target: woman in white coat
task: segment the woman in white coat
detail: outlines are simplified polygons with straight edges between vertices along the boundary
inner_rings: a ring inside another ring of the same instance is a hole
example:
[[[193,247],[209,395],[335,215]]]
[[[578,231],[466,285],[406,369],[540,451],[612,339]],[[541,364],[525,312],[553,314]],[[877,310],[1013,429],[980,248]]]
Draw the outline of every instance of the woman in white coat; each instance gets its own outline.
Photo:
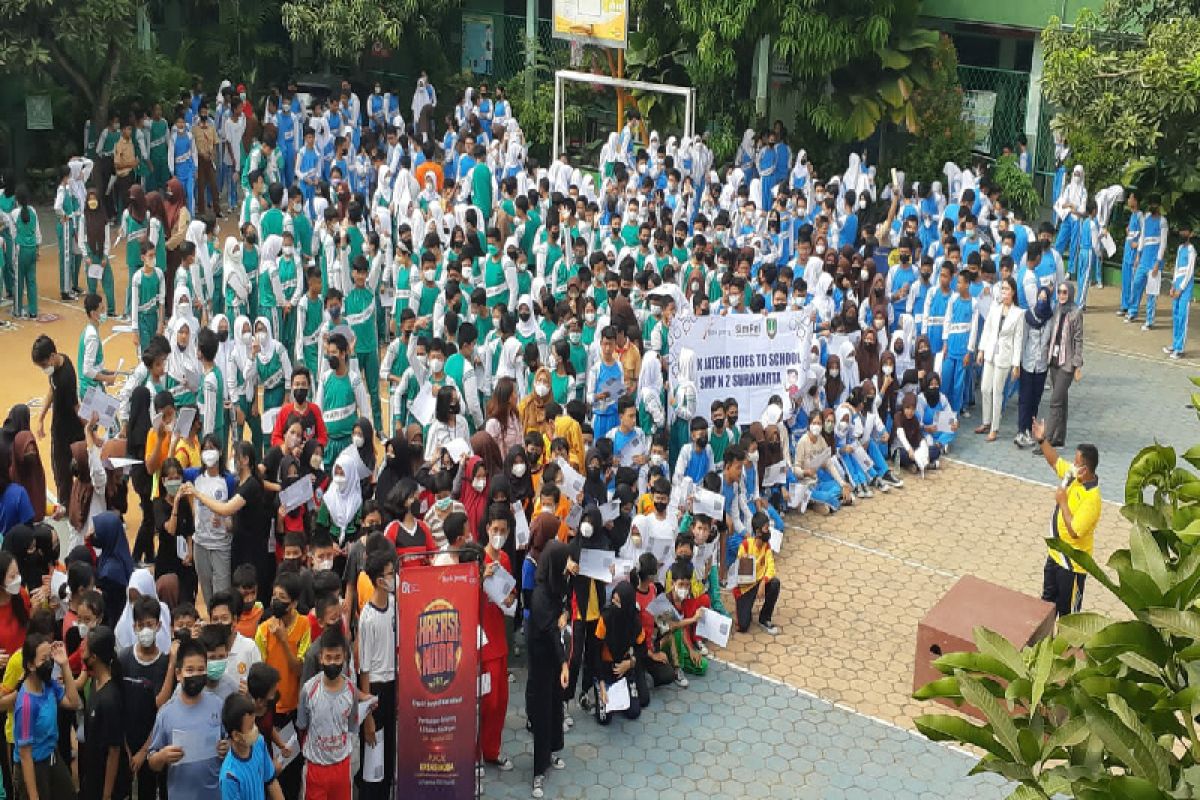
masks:
[[[1017,291],[1015,281],[1010,277],[1000,282],[999,301],[992,304],[984,323],[977,353],[977,362],[983,365],[981,387],[982,424],[974,430],[978,434],[988,433],[988,442],[996,440],[998,436],[1005,383],[1010,374],[1015,381],[1020,376],[1020,363],[1025,331],[1024,313],[1016,304]]]

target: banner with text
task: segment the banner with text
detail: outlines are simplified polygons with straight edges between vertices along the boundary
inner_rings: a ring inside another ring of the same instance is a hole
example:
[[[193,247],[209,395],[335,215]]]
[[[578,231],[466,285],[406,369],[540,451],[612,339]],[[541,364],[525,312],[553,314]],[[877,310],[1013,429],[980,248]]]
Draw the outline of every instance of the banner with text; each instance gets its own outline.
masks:
[[[695,379],[698,397],[697,414],[707,417],[712,401],[734,398],[738,401],[740,419],[749,422],[759,418],[772,395],[786,396],[790,388],[799,385],[808,365],[812,332],[811,313],[807,310],[770,313],[766,316],[751,314],[678,318],[672,323],[670,349],[670,377],[673,386],[677,376],[680,353],[686,348],[695,354]]]
[[[439,567],[405,567],[398,573],[397,725],[401,745],[397,749],[395,798],[443,798],[447,800],[464,800],[475,797],[475,757],[477,738],[477,707],[480,586],[478,564],[470,563]]]

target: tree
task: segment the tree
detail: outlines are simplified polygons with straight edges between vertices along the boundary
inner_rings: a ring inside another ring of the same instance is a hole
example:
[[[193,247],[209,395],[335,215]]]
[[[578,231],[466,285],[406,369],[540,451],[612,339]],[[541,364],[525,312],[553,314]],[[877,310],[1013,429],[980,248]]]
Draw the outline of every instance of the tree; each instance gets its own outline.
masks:
[[[1178,456],[1173,448],[1157,444],[1144,448],[1129,465],[1122,514],[1131,524],[1129,547],[1114,552],[1104,569],[1089,556],[1053,538],[1046,543],[1083,566],[1092,579],[1114,594],[1127,608],[1129,619],[1112,619],[1090,611],[1060,618],[1056,635],[1021,651],[995,633],[979,628],[974,632],[978,652],[945,654],[934,663],[944,676],[915,693],[918,699],[944,698],[973,705],[987,718],[983,725],[949,714],[927,714],[916,721],[917,728],[932,740],[970,743],[985,753],[972,772],[997,772],[1020,786],[1010,797],[1028,800],[1065,796],[1088,800],[1166,800],[1196,796],[1200,788],[1200,736],[1195,719],[1200,712],[1200,536],[1200,475],[1177,461],[1200,468],[1200,445]],[[1200,393],[1192,401],[1200,410]]]
[[[912,91],[906,115],[906,129],[914,135],[909,136],[903,157],[899,163],[905,171],[908,179],[926,185],[943,177],[943,167],[946,162],[963,163],[970,155],[973,136],[971,126],[963,117],[963,91],[958,79],[956,50],[949,39],[943,36],[936,49],[930,54],[928,83]]]
[[[143,4],[134,0],[0,0],[0,70],[18,73],[46,70],[57,76],[75,90],[89,107],[89,114],[94,124],[102,125],[107,122],[114,84],[129,52],[136,46],[134,41],[138,17]]]
[[[436,27],[437,17],[453,4],[453,0],[433,0],[423,3],[413,0],[285,0],[282,5],[283,23],[293,41],[312,43],[322,55],[331,60],[341,62],[357,62],[359,56],[376,42],[392,48],[399,46],[407,35],[416,34],[421,37],[429,36]]]
[[[1082,9],[1073,28],[1063,28],[1055,17],[1044,32],[1045,58],[1043,84],[1048,98],[1061,108],[1057,122],[1071,144],[1074,156],[1089,172],[1089,184],[1099,187],[1113,183],[1136,183],[1144,189],[1154,188],[1163,195],[1164,209],[1174,216],[1194,216],[1200,202],[1200,16],[1200,2],[1189,0],[1143,3],[1138,0],[1112,0],[1099,13]]]

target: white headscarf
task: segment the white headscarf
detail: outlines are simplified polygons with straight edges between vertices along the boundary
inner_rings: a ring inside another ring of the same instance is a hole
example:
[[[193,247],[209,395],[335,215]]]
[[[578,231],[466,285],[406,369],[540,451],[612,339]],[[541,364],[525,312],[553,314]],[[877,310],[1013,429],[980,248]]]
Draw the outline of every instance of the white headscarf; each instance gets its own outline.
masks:
[[[264,326],[269,339],[269,343],[267,347],[261,347],[257,356],[258,361],[263,364],[267,364],[271,359],[275,352],[276,348],[282,346],[274,339],[272,325],[270,319],[264,316],[259,316],[254,319],[253,334],[257,339],[257,329],[260,324]]]
[[[229,286],[243,303],[248,300],[250,290],[248,277],[243,264],[242,246],[235,236],[227,236],[224,243],[223,252],[223,270],[225,283]]]
[[[234,321],[231,331],[231,337],[234,347],[232,356],[240,368],[246,371],[252,369],[250,345],[243,341],[241,335],[247,327],[252,343],[254,334],[254,327],[250,319],[244,315],[239,315]]]
[[[520,306],[524,305],[528,307],[531,313],[529,321],[521,321],[518,315],[516,326],[516,333],[523,338],[537,337],[535,336],[540,329],[538,325],[538,319],[533,301],[530,295],[527,294],[520,297],[517,304],[517,310],[519,314]]]
[[[133,602],[127,602],[118,621],[114,632],[118,649],[124,649],[136,645],[137,641],[136,633],[134,629]],[[156,644],[160,652],[165,654],[170,652],[172,637],[172,621],[170,612],[165,603],[159,602],[159,619],[160,625],[156,635]],[[154,576],[145,568],[135,570],[130,577],[127,589],[133,589],[141,596],[147,596],[158,600]]]
[[[368,477],[370,473],[355,447],[347,447],[337,457],[331,475],[340,466],[347,479],[340,486],[332,480],[324,495],[323,503],[333,523],[340,529],[345,529],[362,505],[362,496],[361,481]]]
[[[839,189],[839,196],[843,195],[848,191],[857,190],[862,173],[861,160],[858,153],[852,152],[848,158],[848,166],[846,170],[843,174]]]
[[[685,389],[694,389],[696,373],[696,354],[691,348],[683,347],[680,351],[676,367],[676,371],[671,383],[671,390],[673,397],[677,400]]]

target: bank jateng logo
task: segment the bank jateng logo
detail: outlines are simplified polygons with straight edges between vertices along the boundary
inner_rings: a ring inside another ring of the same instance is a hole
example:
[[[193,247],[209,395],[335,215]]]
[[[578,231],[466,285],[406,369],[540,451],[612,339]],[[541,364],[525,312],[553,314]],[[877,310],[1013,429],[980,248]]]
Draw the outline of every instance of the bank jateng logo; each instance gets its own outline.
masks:
[[[436,694],[445,691],[453,682],[462,654],[462,634],[459,613],[447,600],[437,599],[428,604],[417,618],[415,645],[415,659],[421,681],[429,691]]]
[[[776,336],[778,328],[778,320],[772,317],[768,317],[766,321],[766,332],[769,339],[774,339]]]

